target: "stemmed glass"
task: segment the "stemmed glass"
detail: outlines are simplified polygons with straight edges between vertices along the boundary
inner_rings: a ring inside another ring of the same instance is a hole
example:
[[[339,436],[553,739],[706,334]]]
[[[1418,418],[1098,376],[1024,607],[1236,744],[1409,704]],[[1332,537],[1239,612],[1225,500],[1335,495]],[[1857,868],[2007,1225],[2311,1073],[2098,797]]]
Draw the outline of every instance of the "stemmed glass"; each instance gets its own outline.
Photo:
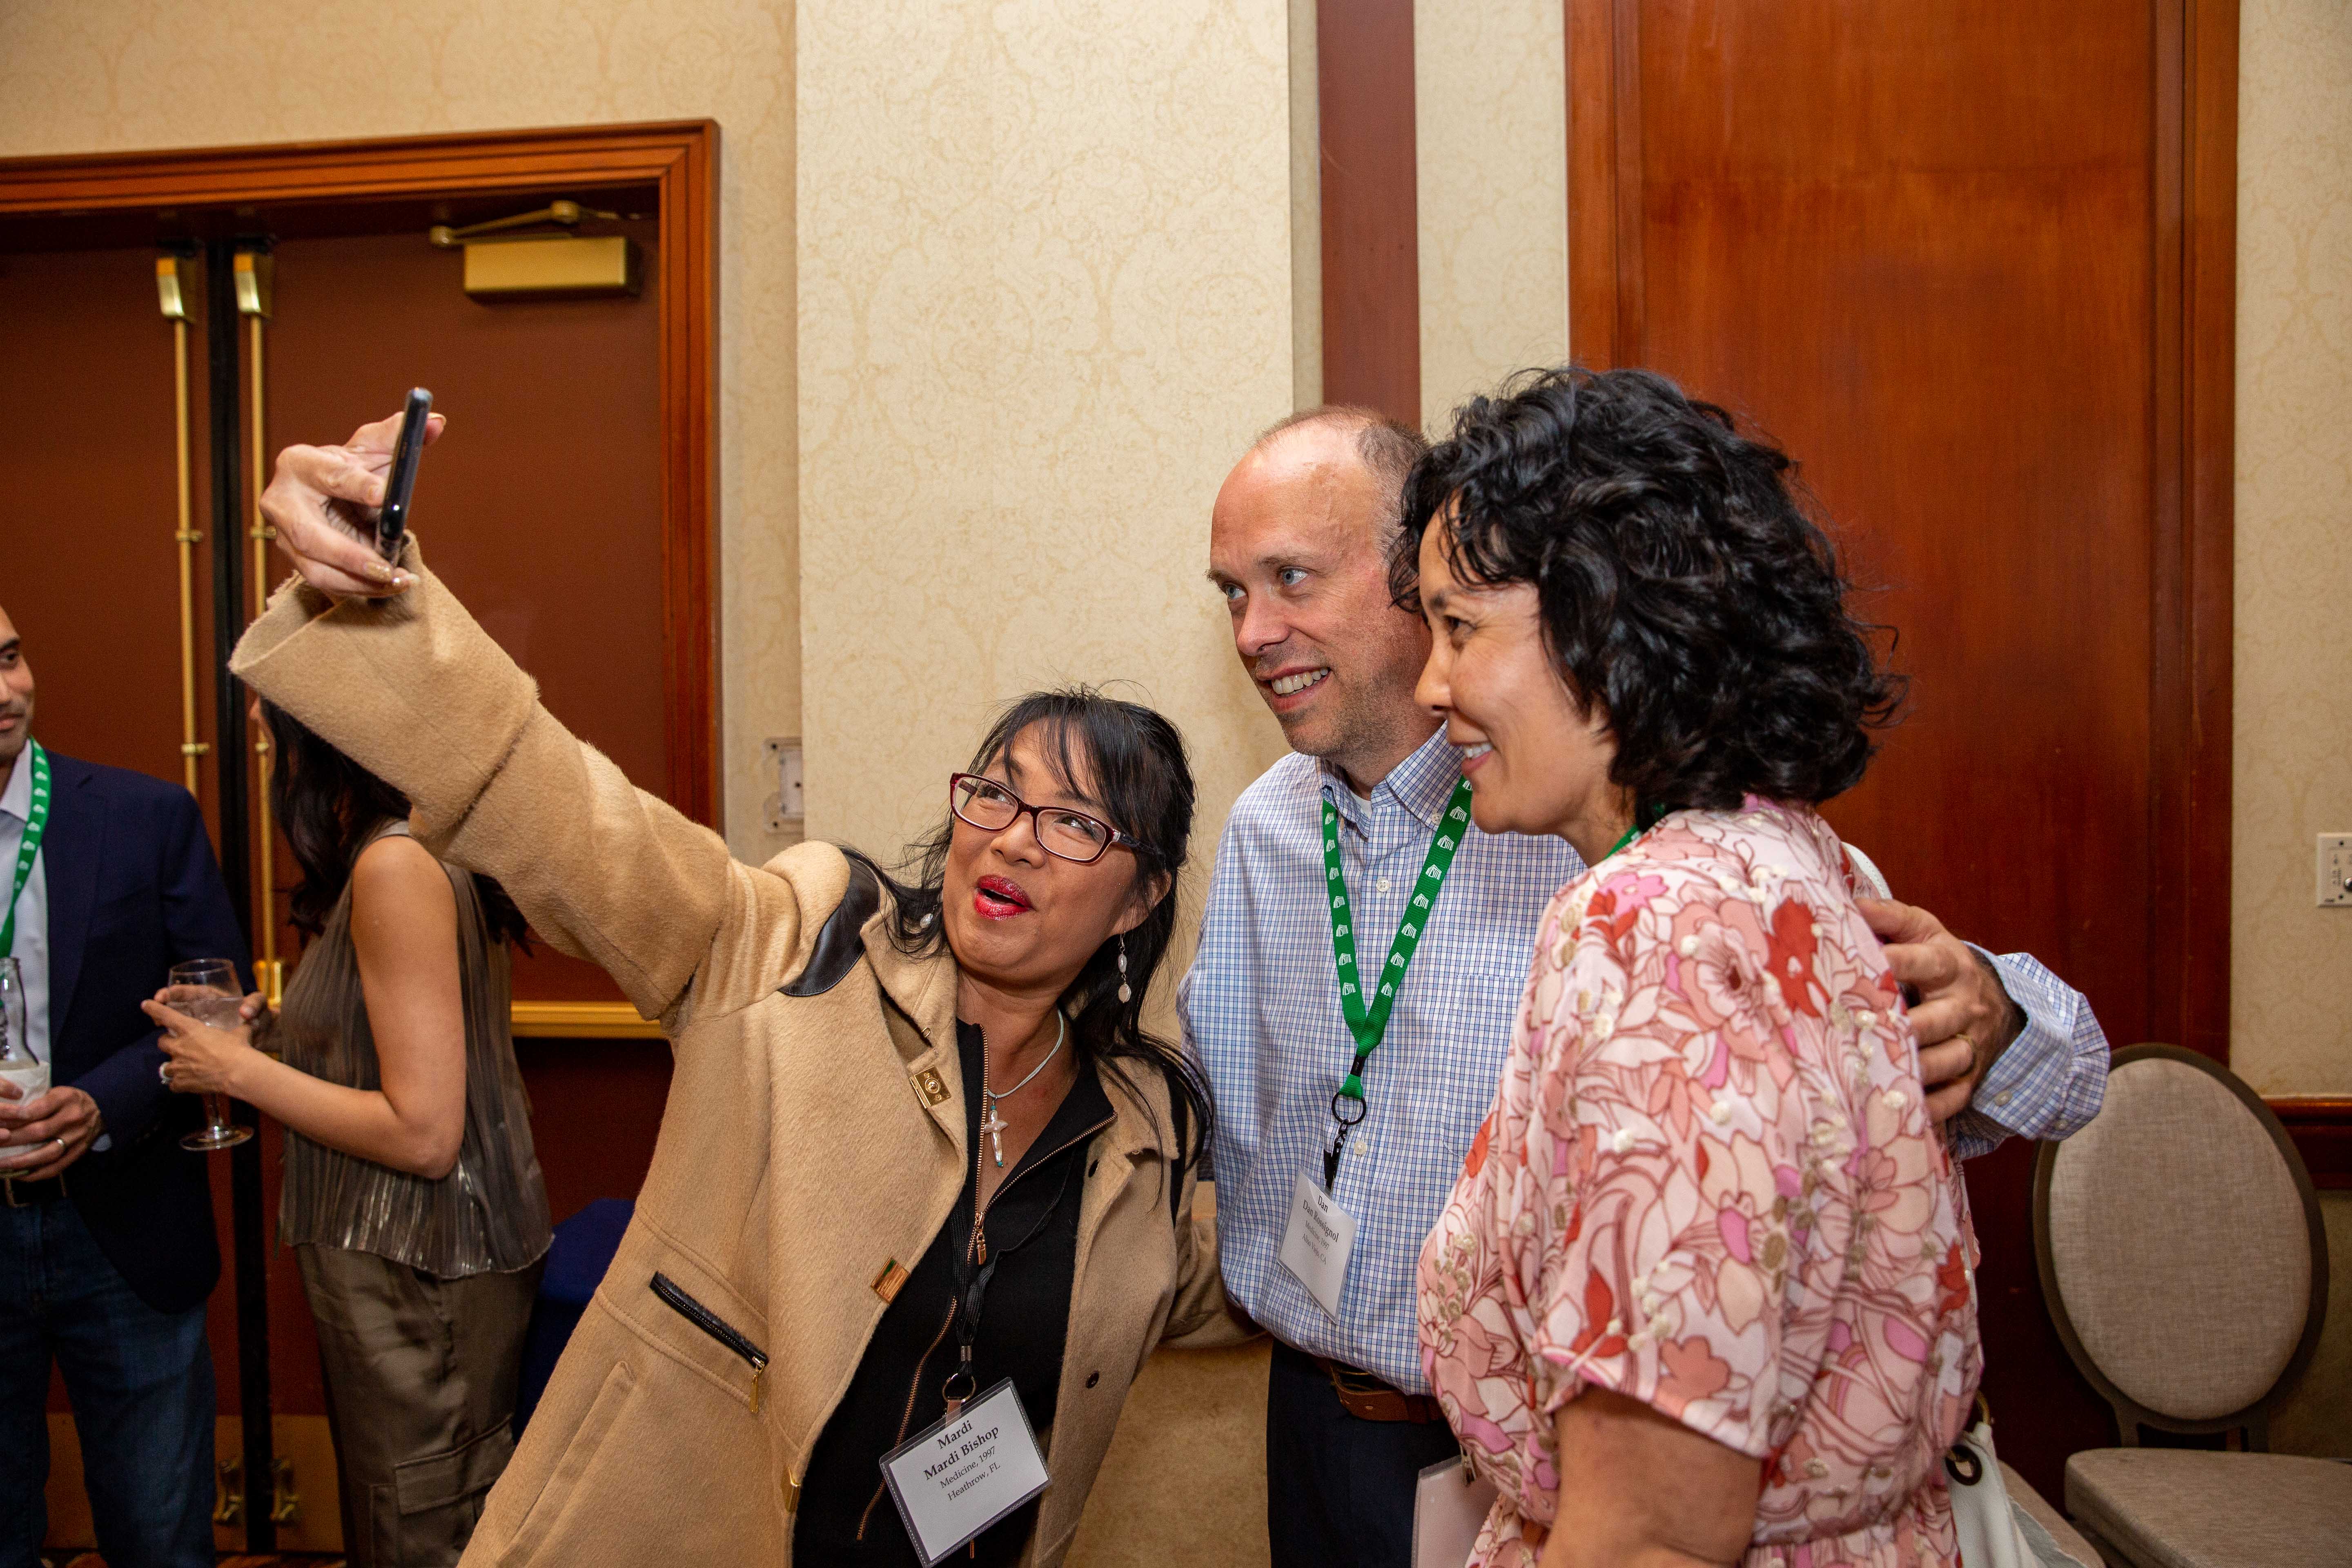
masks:
[[[27,1103],[47,1091],[50,1077],[48,1065],[31,1055],[28,1036],[28,1010],[19,961],[12,957],[0,958],[0,1078],[13,1082],[20,1091],[19,1104]]]
[[[173,994],[173,1006],[199,1022],[231,1032],[242,1026],[241,997],[233,963],[224,959],[202,959],[173,965],[168,974]],[[181,1146],[193,1152],[228,1149],[253,1137],[253,1130],[231,1121],[227,1095],[207,1090],[201,1095],[209,1125],[183,1138]]]

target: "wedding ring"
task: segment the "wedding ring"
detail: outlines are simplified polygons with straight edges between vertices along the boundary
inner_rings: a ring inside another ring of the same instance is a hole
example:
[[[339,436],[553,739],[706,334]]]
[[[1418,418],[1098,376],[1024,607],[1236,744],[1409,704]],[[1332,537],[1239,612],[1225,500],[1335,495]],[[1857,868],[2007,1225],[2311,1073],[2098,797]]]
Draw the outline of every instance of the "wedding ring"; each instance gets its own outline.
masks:
[[[66,1146],[65,1140],[61,1137],[58,1137],[51,1140],[57,1143],[61,1152],[65,1152]]]

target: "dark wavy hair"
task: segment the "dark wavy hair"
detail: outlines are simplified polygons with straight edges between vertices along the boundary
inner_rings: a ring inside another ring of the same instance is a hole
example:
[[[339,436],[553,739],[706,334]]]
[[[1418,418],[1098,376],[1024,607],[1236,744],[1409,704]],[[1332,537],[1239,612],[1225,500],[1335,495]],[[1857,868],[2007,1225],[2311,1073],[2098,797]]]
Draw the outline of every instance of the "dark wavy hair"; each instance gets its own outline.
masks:
[[[1679,807],[1734,809],[1746,795],[1817,805],[1860,780],[1875,749],[1874,733],[1895,721],[1905,683],[1881,668],[1870,640],[1881,629],[1852,616],[1835,548],[1793,495],[1790,458],[1768,442],[1738,433],[1726,410],[1687,398],[1670,380],[1648,371],[1527,371],[1457,411],[1453,431],[1417,465],[1406,486],[1402,530],[1391,554],[1391,584],[1403,605],[1418,603],[1417,562],[1425,530],[1439,526],[1448,567],[1469,582],[1536,586],[1546,639],[1580,707],[1601,706],[1618,748],[1611,779],[1633,794],[1640,816]]]
[[[1058,1000],[1069,1020],[1074,1050],[1082,1060],[1134,1060],[1162,1072],[1188,1104],[1197,1131],[1188,1137],[1188,1152],[1205,1140],[1213,1114],[1209,1094],[1198,1069],[1177,1046],[1144,1028],[1141,1014],[1150,986],[1175,933],[1177,914],[1174,883],[1185,863],[1197,792],[1183,741],[1175,725],[1152,709],[1079,686],[1029,693],[1003,708],[972,755],[968,771],[982,772],[1033,727],[1044,727],[1045,752],[1063,789],[1088,799],[1111,824],[1146,847],[1134,852],[1134,890],[1140,895],[1160,873],[1171,879],[1170,890],[1126,936],[1129,1000],[1119,1001],[1118,939],[1103,942]],[[943,879],[956,822],[950,814],[936,830],[910,847],[898,879],[857,850],[844,851],[874,871],[892,895],[891,936],[900,952],[918,956],[935,953],[946,943],[941,912]],[[1081,775],[1091,775],[1092,791],[1078,790]]]
[[[407,819],[411,805],[404,794],[343,753],[285,711],[264,699],[259,706],[273,748],[270,807],[304,876],[290,898],[292,925],[310,938],[320,934],[349,881],[356,857],[370,835],[383,822]],[[476,872],[473,879],[493,941],[509,941],[528,952],[527,922],[505,890],[495,879]]]

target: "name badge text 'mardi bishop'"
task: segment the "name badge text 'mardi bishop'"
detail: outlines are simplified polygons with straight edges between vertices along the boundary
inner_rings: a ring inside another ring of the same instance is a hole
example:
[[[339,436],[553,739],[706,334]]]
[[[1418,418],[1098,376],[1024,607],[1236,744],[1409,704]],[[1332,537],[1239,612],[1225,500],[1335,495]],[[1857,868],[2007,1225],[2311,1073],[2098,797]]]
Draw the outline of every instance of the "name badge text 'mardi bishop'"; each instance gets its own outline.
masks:
[[[933,1426],[882,1458],[884,1476],[912,1542],[927,1564],[938,1563],[1043,1491],[1049,1479],[1031,1427],[1012,1381],[1001,1381],[954,1416]]]

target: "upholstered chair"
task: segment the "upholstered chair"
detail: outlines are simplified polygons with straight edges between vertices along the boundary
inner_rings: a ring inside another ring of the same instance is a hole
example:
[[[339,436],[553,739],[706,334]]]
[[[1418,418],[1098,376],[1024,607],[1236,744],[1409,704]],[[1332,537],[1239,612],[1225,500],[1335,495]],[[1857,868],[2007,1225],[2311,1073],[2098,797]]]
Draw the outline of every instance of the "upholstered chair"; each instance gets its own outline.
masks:
[[[2173,1047],[2143,1044],[2115,1055],[2101,1115],[2074,1138],[2042,1148],[2034,1184],[2035,1237],[2043,1291],[2063,1342],[2084,1374],[2115,1408],[2122,1447],[2075,1453],[2065,1470],[2066,1510],[2114,1568],[2297,1568],[2352,1564],[2352,1464],[2267,1453],[2269,1413],[2311,1362],[2326,1307],[2328,1255],[2311,1177],[2277,1119],[2239,1079],[2207,1058]],[[2242,1434],[2236,1452],[2141,1447],[2144,1427],[2171,1434]]]

